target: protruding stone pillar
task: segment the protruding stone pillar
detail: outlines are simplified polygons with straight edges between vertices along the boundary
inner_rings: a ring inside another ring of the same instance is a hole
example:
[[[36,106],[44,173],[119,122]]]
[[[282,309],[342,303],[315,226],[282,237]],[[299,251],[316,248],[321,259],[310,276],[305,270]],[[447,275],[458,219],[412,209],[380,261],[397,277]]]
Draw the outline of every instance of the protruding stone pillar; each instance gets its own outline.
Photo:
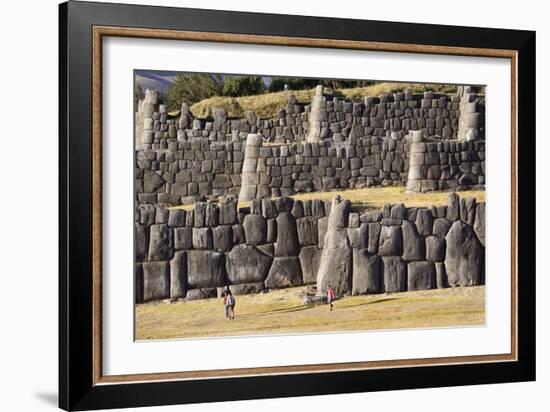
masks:
[[[178,128],[181,129],[186,129],[189,127],[190,123],[190,112],[188,104],[184,102],[181,106],[181,110],[180,117],[178,124]]]
[[[422,180],[426,177],[424,176],[425,164],[424,166],[425,160],[426,145],[423,141],[423,132],[420,130],[416,131],[409,131],[412,141],[410,147],[410,151],[409,166],[407,182],[407,192],[421,192]]]
[[[469,141],[481,139],[481,133],[480,129],[483,127],[483,114],[479,110],[476,93],[473,93],[471,86],[458,86],[458,92],[460,99],[460,112],[458,132],[458,139]]]
[[[249,134],[247,137],[241,176],[241,186],[239,200],[251,200],[257,197],[258,187],[260,183],[260,178],[257,169],[258,161],[260,153],[260,148],[262,145],[262,136],[257,134]]]
[[[324,240],[323,249],[320,260],[319,269],[317,275],[317,286],[318,294],[325,295],[327,286],[331,286],[337,296],[346,293],[351,292],[352,272],[352,250],[347,233],[347,229],[351,205],[349,200],[344,200],[339,197],[332,200],[331,210],[328,221],[328,225]]]
[[[153,115],[158,104],[158,92],[146,88],[144,100],[138,104],[138,111],[136,121],[137,126],[136,129],[136,148],[144,144],[149,144],[153,143],[154,135],[153,124],[154,126]]]
[[[322,122],[326,122],[328,118],[327,111],[327,103],[325,98],[323,94],[323,86],[319,84],[316,88],[316,93],[312,100],[311,109],[309,116],[309,129],[307,139],[308,142],[318,142],[321,140],[321,136]]]

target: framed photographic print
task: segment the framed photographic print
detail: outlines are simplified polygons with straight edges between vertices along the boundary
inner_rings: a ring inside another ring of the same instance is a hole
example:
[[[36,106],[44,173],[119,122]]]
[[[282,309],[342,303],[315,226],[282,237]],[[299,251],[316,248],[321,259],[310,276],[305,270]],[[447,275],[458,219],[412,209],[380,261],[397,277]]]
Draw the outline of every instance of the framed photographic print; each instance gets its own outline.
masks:
[[[78,410],[524,381],[535,379],[534,153],[535,143],[535,32],[524,31],[80,2],[60,4],[60,408]]]

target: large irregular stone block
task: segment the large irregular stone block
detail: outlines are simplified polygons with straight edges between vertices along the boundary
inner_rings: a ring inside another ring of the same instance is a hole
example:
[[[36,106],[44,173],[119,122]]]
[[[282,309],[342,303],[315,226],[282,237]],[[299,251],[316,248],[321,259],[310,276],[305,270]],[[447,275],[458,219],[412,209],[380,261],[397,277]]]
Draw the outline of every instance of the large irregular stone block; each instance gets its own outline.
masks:
[[[226,283],[225,268],[224,255],[218,252],[202,250],[193,250],[187,252],[187,282],[189,288],[196,288],[224,286]]]
[[[474,224],[476,205],[476,199],[472,197],[462,198],[460,202],[460,217],[462,221],[472,226]]]
[[[349,200],[342,200],[336,197],[332,202],[328,225],[330,227],[339,228],[343,228],[347,227],[351,208],[351,204]]]
[[[460,219],[460,200],[459,196],[455,193],[451,193],[448,198],[447,211],[447,219],[452,220],[450,221],[455,221]]]
[[[316,247],[318,246],[308,246],[306,247],[302,247],[299,256],[303,276],[303,280],[304,284],[316,284],[321,255],[321,250]]]
[[[265,282],[265,287],[272,289],[303,285],[302,272],[299,257],[276,257],[273,261]]]
[[[368,252],[371,254],[378,254],[378,247],[381,228],[380,224],[376,222],[368,223]]]
[[[277,239],[277,226],[276,219],[267,219],[267,239],[266,239],[268,243],[275,243]]]
[[[149,231],[147,227],[136,222],[135,227],[135,247],[136,261],[141,262],[147,260],[148,249],[149,239]]]
[[[368,223],[363,223],[357,228],[347,229],[349,241],[350,241],[350,246],[355,249],[363,249],[368,247],[369,240],[368,231]]]
[[[233,236],[232,229],[231,225],[223,225],[212,228],[213,246],[214,250],[222,252],[226,252],[232,249],[233,243]]]
[[[193,217],[194,227],[202,227],[206,226],[206,213],[207,203],[205,202],[195,202],[193,212]]]
[[[318,220],[318,234],[319,248],[323,249],[324,245],[324,240],[328,227],[328,217],[324,217],[319,219]]]
[[[205,227],[203,228],[192,228],[193,233],[192,237],[193,249],[213,249],[212,229]]]
[[[221,199],[219,207],[219,223],[222,225],[232,225],[237,223],[237,198],[233,196],[226,196]]]
[[[160,193],[164,192],[165,183],[166,183],[164,179],[159,175],[155,172],[151,171],[145,171],[143,180],[144,184],[144,193],[153,193],[157,192]]]
[[[388,293],[407,291],[407,264],[399,257],[395,256],[393,257],[382,257],[383,266],[382,264],[383,275],[382,276],[384,284],[384,291]]]
[[[251,283],[247,283],[232,285],[226,287],[218,288],[217,294],[219,298],[223,297],[223,293],[224,293],[227,287],[228,287],[233,295],[241,295],[254,294],[261,293],[265,288],[264,282],[255,282]]]
[[[196,300],[203,299],[216,298],[217,296],[217,289],[215,288],[198,288],[196,289],[191,289],[187,291],[186,298],[188,300]]]
[[[165,224],[156,224],[150,226],[149,256],[149,260],[152,261],[168,260],[171,258],[172,246],[172,230]]]
[[[185,226],[186,220],[186,211],[181,209],[172,209],[169,211],[168,226],[171,227],[178,227]]]
[[[473,228],[478,238],[483,246],[485,247],[485,203],[479,203],[476,207],[474,225],[473,223]]]
[[[447,276],[444,263],[442,262],[435,262],[436,278],[437,289],[438,288],[447,288],[448,286]]]
[[[380,257],[376,255],[370,255],[366,249],[353,250],[353,268],[352,291],[352,295],[379,293],[382,291],[382,283]]]
[[[165,261],[160,261],[156,262],[145,262],[142,264],[143,270],[143,297],[144,301],[163,299],[168,298],[170,294],[170,279],[169,262]]]
[[[447,274],[448,282],[450,286],[471,286],[481,284],[482,278],[482,266],[484,258],[484,250],[472,227],[460,221],[456,221],[452,226],[445,238],[447,247],[446,248],[445,266]]]
[[[321,260],[317,277],[317,288],[320,293],[324,293],[328,285],[332,287],[336,295],[342,295],[351,291],[352,258],[352,248],[350,247],[346,229],[329,226],[324,242],[324,246],[321,257]]]
[[[296,221],[290,212],[281,212],[277,218],[277,241],[275,244],[275,256],[280,257],[293,256],[297,256],[299,252],[299,245]]]
[[[317,218],[313,217],[304,217],[297,220],[298,239],[301,246],[318,245],[318,231]]]
[[[445,259],[446,243],[444,238],[434,236],[430,236],[426,238],[426,260],[434,262],[441,262]]]
[[[432,289],[436,287],[436,272],[435,267],[433,262],[410,262],[408,265],[408,291],[419,290],[423,290]]]
[[[428,236],[432,234],[433,226],[433,217],[432,212],[428,209],[418,209],[415,222],[419,234],[424,236]]]
[[[378,254],[382,256],[401,256],[403,252],[402,231],[400,226],[381,226],[380,238],[379,239]]]
[[[189,227],[183,227],[179,228],[174,228],[174,248],[177,250],[184,250],[192,248],[192,237],[193,239],[192,232],[193,228]]]
[[[174,256],[170,263],[170,298],[174,299],[186,297],[187,269],[187,265],[186,252],[180,251],[174,252]]]
[[[256,282],[263,282],[266,277],[272,261],[271,257],[257,250],[255,247],[242,244],[234,247],[226,256],[226,267],[228,278],[230,283],[234,284]]]
[[[260,215],[249,214],[245,216],[243,223],[244,232],[245,234],[246,244],[254,246],[266,243],[267,235],[267,224],[265,219]]]
[[[403,221],[402,227],[403,243],[403,259],[408,261],[423,260],[425,259],[425,242],[424,238],[419,235],[417,231],[416,226],[412,223],[407,221]]]
[[[451,220],[444,218],[438,218],[434,220],[433,230],[433,234],[434,236],[445,237],[450,229],[453,223]]]

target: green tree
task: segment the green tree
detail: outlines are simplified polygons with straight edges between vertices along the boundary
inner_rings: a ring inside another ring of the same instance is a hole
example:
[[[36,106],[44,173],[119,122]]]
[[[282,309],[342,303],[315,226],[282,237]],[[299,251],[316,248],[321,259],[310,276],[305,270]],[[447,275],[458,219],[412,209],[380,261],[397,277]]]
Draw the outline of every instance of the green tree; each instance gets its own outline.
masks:
[[[222,77],[218,75],[200,74],[178,74],[167,93],[164,99],[164,103],[166,104],[169,111],[179,110],[183,101],[190,105],[202,100],[214,96],[222,94],[223,88],[223,81]]]
[[[223,96],[229,96],[234,97],[245,96],[261,94],[265,92],[265,86],[263,81],[261,77],[257,76],[240,76],[236,77],[232,76],[227,76],[229,77],[225,77],[223,84]]]
[[[136,83],[136,85],[134,95],[134,103],[136,108],[139,101],[139,100],[144,99],[144,92],[140,84]]]

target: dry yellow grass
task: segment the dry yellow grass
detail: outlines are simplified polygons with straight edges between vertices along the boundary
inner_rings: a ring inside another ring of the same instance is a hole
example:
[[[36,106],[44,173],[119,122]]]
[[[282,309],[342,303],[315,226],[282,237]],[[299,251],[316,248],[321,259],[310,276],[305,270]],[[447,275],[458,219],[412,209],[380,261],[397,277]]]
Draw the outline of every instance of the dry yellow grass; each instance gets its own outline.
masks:
[[[244,96],[235,98],[216,96],[203,100],[192,105],[190,109],[194,116],[203,118],[211,115],[212,108],[216,107],[225,109],[229,117],[243,117],[247,111],[255,111],[258,116],[264,118],[274,118],[278,113],[287,103],[289,95],[293,94],[299,103],[310,103],[312,98],[315,93],[315,89],[309,89],[307,90],[284,91],[251,96]],[[371,86],[359,88],[342,89],[336,90],[336,93],[348,99],[358,96],[378,96],[384,93],[393,93],[398,91],[402,91],[408,88],[412,88],[414,93],[421,93],[427,90],[432,90],[437,92],[452,93],[456,93],[456,86],[440,85],[434,84],[402,83],[382,82]]]
[[[403,203],[408,207],[428,207],[434,205],[446,205],[449,193],[445,192],[407,193],[406,188],[402,186],[389,186],[383,187],[339,190],[320,192],[301,193],[290,197],[300,200],[315,199],[330,200],[339,195],[346,199],[350,200],[355,210],[369,210],[381,208],[387,203]],[[470,191],[459,191],[455,192],[460,196],[469,197],[475,197],[478,202],[485,202],[485,190],[472,190]],[[238,203],[238,208],[249,207],[251,202],[249,201],[242,201]],[[174,206],[174,208],[189,210],[193,208],[192,204],[188,205]]]
[[[255,295],[237,296],[236,315],[234,320],[225,320],[222,299],[210,299],[191,301],[182,301],[170,304],[157,303],[140,304],[136,306],[136,340],[159,339],[295,333],[411,328],[424,328],[485,325],[485,286],[477,287],[440,289],[390,294],[353,296],[336,301],[334,310],[330,312],[327,305],[311,307],[302,306],[300,293],[305,287],[285,289]]]

